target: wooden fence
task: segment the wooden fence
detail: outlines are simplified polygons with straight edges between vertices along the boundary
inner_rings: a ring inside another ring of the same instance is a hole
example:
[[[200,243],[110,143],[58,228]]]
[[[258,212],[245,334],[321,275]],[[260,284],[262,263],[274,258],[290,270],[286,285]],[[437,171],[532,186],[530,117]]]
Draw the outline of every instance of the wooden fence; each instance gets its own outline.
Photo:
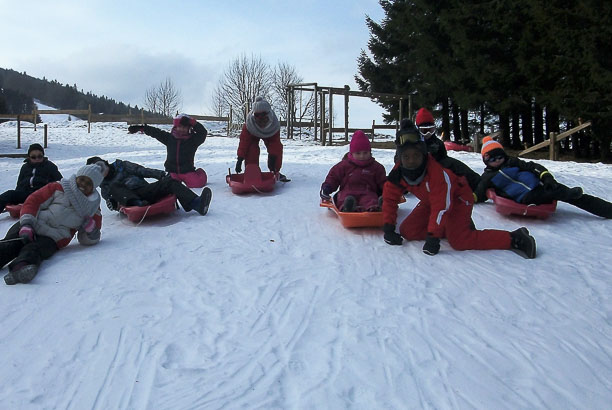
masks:
[[[517,156],[522,156],[526,154],[548,146],[549,148],[549,159],[554,161],[558,160],[558,142],[568,137],[581,130],[591,126],[591,122],[587,122],[564,132],[559,134],[552,132],[550,134],[550,138],[531,147],[527,149],[520,152]]]

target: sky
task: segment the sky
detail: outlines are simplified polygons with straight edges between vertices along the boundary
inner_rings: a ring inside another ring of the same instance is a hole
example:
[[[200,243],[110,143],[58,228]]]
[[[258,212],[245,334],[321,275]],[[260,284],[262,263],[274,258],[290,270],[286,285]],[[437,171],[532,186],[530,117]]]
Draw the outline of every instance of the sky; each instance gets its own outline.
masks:
[[[5,39],[0,60],[0,67],[13,69],[40,78],[54,79],[62,83],[76,84],[78,88],[134,105],[143,106],[145,91],[169,77],[182,92],[184,113],[212,115],[211,93],[229,63],[241,55],[260,57],[271,66],[281,62],[293,65],[306,82],[316,82],[325,86],[342,87],[346,84],[356,91],[357,59],[362,49],[367,50],[369,31],[365,22],[366,15],[379,22],[385,15],[377,0],[233,1],[180,1],[172,3],[165,1],[122,1],[86,2],[69,0],[16,2],[9,0],[0,0],[3,16],[19,16],[4,20],[0,28],[0,38]],[[381,109],[368,99],[351,97],[350,104],[351,127],[360,127],[382,122]],[[341,96],[337,98],[336,107],[341,107]]]

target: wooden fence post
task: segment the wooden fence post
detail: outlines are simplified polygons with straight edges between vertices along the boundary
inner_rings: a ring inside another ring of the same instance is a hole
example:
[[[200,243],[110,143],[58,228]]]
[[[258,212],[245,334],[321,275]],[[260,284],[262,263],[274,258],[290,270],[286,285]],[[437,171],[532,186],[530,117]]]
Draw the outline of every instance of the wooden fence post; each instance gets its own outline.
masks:
[[[324,147],[326,144],[325,123],[325,94],[324,90],[321,90],[320,96],[321,100],[320,102],[321,110],[321,128],[320,126],[321,134],[321,143]]]
[[[375,120],[372,120],[372,142],[374,141],[375,125]]]
[[[399,108],[398,123],[401,123],[403,112],[403,100],[401,97],[399,100]]]
[[[20,149],[21,147],[21,120],[20,115],[17,115],[17,149]]]
[[[145,109],[141,108],[141,124],[145,125],[144,124],[144,110]]]
[[[330,86],[329,93],[329,118],[328,122],[329,128],[329,144],[327,145],[333,145],[333,92]]]
[[[227,130],[227,137],[231,136],[230,135],[230,131],[232,126],[233,114],[233,108],[231,104],[230,104],[229,108],[229,112]]]
[[[348,136],[349,130],[348,132],[349,124],[349,92],[350,88],[347,84],[344,87],[344,99],[345,121],[345,142],[348,142]]]
[[[91,108],[91,104],[89,104],[88,107],[88,133],[90,133],[91,126],[92,112]]]
[[[315,82],[313,94],[314,96],[314,115],[313,119],[314,127],[314,141],[317,141],[318,121],[318,94],[317,85]]]
[[[37,112],[37,108],[35,107],[33,111],[33,117],[34,131],[36,131],[37,130],[36,125]]]
[[[556,137],[557,133],[551,131],[550,136],[549,155],[549,159],[555,161],[556,161],[557,157],[556,152]]]
[[[45,123],[44,126],[44,143],[43,147],[46,149],[48,146],[48,124]]]

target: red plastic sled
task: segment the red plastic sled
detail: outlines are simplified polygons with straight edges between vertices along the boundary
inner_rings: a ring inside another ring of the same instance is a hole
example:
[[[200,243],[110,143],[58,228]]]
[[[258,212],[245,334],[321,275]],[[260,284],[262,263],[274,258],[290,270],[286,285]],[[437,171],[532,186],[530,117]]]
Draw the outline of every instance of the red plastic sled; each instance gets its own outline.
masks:
[[[335,212],[344,228],[369,227],[382,227],[384,223],[383,220],[383,214],[381,211],[375,212],[343,212],[338,209],[336,205],[336,198],[335,195],[332,201],[327,201],[321,200],[320,207],[328,208]],[[402,197],[401,202],[405,202],[405,198]]]
[[[20,217],[20,213],[22,206],[22,204],[10,204],[5,206],[5,210],[9,213],[12,218],[18,218]]]
[[[547,218],[556,211],[557,202],[556,200],[549,204],[533,205],[534,204],[527,205],[518,203],[510,199],[502,197],[496,195],[494,189],[488,189],[486,193],[488,198],[494,202],[496,211],[501,214],[506,215],[515,215],[533,217],[540,219],[545,219]]]
[[[472,146],[459,144],[451,141],[444,141],[445,148],[448,150],[459,151],[473,152],[473,150],[474,150]]]
[[[125,214],[130,221],[135,222],[139,222],[150,216],[173,213],[176,209],[176,195],[168,195],[155,203],[147,206],[140,206],[120,207],[119,212]]]
[[[275,188],[276,176],[273,172],[262,172],[257,164],[249,164],[246,165],[244,174],[231,174],[231,170],[226,177],[226,181],[234,194],[240,194],[256,192],[270,192]]]

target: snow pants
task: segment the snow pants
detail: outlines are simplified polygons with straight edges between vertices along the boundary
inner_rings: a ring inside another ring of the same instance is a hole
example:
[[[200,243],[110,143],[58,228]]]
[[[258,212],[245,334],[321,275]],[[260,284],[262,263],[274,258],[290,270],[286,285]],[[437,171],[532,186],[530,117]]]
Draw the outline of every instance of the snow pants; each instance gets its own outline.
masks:
[[[279,134],[276,134],[269,138],[263,138],[261,139],[266,147],[269,159],[272,155],[275,158],[274,171],[279,172],[282,166],[283,148]],[[245,156],[245,166],[249,164],[255,164],[259,165],[260,150],[258,141],[252,141]],[[268,160],[268,166],[271,165]],[[252,139],[258,140],[258,138],[254,138]]]
[[[207,173],[201,168],[199,168],[194,171],[180,174],[174,173],[170,173],[171,177],[176,180],[181,181],[189,188],[200,188],[205,186],[207,182]]]
[[[539,205],[553,202],[554,199],[568,203],[595,215],[608,219],[612,219],[612,203],[595,196],[583,194],[577,199],[567,199],[570,188],[562,184],[557,184],[556,189],[550,190],[540,186],[534,189],[524,197],[522,203],[527,204],[534,204]]]
[[[366,211],[370,209],[377,208],[379,207],[379,196],[374,192],[356,193],[352,193],[348,190],[344,192],[339,190],[338,197],[338,202],[337,206],[341,209],[347,196],[353,196],[356,201],[356,211]]]
[[[0,212],[4,212],[5,206],[11,204],[22,204],[27,198],[30,194],[30,192],[18,190],[10,190],[0,194]]]
[[[477,230],[473,228],[471,217],[473,204],[469,202],[460,200],[455,200],[447,213],[444,236],[448,241],[451,247],[456,250],[475,250],[502,249],[506,250],[511,248],[511,236],[508,231],[498,230]],[[404,220],[401,224],[399,229],[402,236],[408,240],[425,240],[431,211],[429,206],[420,202],[415,208]]]
[[[134,190],[131,190],[121,185],[117,186],[111,185],[110,190],[111,198],[115,200],[119,204],[125,206],[132,200],[145,200],[151,203],[155,203],[167,195],[174,194],[185,211],[193,210],[191,204],[197,196],[196,194],[180,182],[174,179],[168,177]]]
[[[19,221],[9,228],[4,240],[11,240],[4,242],[0,242],[0,268],[4,267],[7,263],[12,262],[8,265],[10,271],[15,265],[24,263],[28,265],[35,265],[40,266],[43,260],[50,258],[58,249],[56,242],[52,238],[44,236],[36,236],[34,242],[30,242],[26,244],[22,241],[13,239],[19,239],[19,231],[21,227]]]

